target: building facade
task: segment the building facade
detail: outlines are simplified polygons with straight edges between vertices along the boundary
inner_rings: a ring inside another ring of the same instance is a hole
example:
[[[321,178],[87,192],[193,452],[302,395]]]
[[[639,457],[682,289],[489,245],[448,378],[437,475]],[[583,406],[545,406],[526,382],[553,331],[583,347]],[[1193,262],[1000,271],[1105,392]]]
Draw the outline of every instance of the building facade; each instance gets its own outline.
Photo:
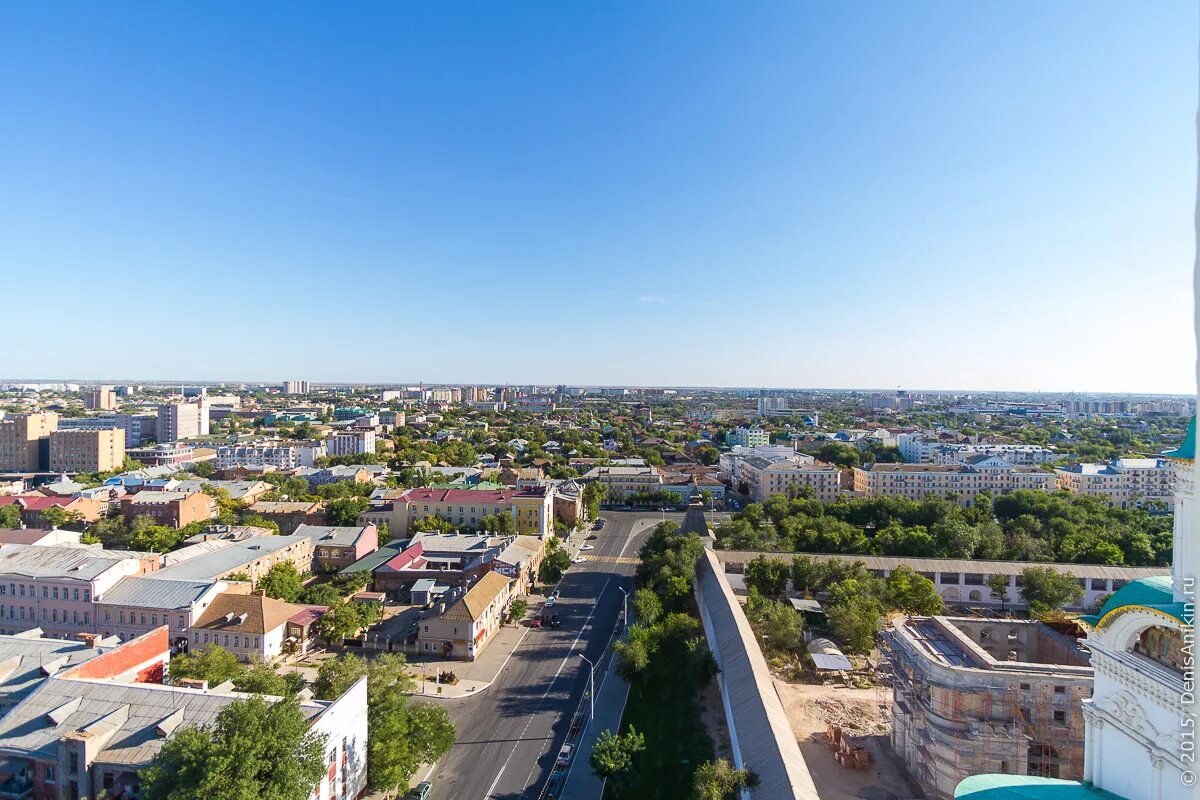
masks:
[[[955,494],[963,505],[969,505],[981,491],[986,491],[996,496],[1023,489],[1045,491],[1053,491],[1057,487],[1055,474],[1037,468],[1017,466],[997,457],[984,455],[971,458],[967,463],[956,465],[897,464],[877,463],[853,468],[854,491],[863,496],[896,496],[919,500],[931,496],[947,497]]]
[[[1115,458],[1106,463],[1078,463],[1055,469],[1057,487],[1073,494],[1101,497],[1122,508],[1147,507],[1172,508],[1174,503],[1174,488],[1176,473],[1170,461],[1164,458]]]
[[[51,471],[69,473],[118,471],[123,469],[125,454],[125,431],[117,428],[95,430],[57,430],[49,435],[49,467]]]
[[[217,515],[217,506],[214,500],[203,492],[168,492],[147,490],[121,499],[121,513],[130,524],[139,516],[149,516],[156,524],[176,528],[182,528],[194,522],[214,519]]]
[[[0,420],[0,471],[27,472],[45,471],[48,467],[50,434],[58,429],[58,415],[53,413],[38,413],[9,415]]]
[[[195,402],[179,402],[159,404],[157,411],[157,431],[156,438],[159,443],[167,443],[207,435],[209,431],[209,416],[207,403],[202,398]]]
[[[334,456],[353,455],[369,453],[375,453],[376,443],[376,434],[374,430],[368,429],[350,429],[336,432],[326,440],[327,455]]]

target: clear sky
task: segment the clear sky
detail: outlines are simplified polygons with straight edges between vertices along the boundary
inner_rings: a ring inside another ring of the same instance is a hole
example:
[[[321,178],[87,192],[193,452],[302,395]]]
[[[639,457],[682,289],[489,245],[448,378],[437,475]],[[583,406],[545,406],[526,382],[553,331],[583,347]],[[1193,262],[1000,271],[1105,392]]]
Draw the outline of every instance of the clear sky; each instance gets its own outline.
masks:
[[[1191,301],[1199,27],[1195,2],[947,2],[815,3],[10,3],[0,33],[0,376],[15,377],[729,385],[1193,392]]]

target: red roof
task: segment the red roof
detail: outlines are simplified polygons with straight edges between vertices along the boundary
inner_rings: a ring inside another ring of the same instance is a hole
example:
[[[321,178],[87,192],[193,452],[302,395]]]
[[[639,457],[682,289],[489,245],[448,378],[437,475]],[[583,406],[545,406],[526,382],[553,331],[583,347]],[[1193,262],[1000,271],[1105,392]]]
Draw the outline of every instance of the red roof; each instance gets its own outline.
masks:
[[[515,497],[545,497],[545,490],[541,487],[531,487],[519,489],[489,490],[454,489],[439,489],[423,487],[410,490],[399,498],[402,502],[438,502],[492,504],[509,502]]]
[[[49,497],[40,495],[24,495],[0,497],[0,505],[10,505],[19,502],[24,509],[35,512],[39,512],[54,506],[66,507],[75,503],[76,498]]]
[[[415,567],[423,565],[423,559],[419,558],[423,555],[423,544],[418,542],[405,550],[385,563],[384,566],[392,570],[399,570],[411,567]]]

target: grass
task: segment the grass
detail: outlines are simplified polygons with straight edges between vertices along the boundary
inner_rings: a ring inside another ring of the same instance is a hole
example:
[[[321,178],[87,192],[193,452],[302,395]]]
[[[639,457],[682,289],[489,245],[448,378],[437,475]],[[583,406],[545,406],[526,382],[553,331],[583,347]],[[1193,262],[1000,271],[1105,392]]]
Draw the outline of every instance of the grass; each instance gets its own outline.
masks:
[[[698,765],[714,757],[714,747],[701,718],[699,706],[700,686],[689,670],[680,666],[683,659],[659,652],[641,677],[632,684],[621,727],[623,733],[631,725],[645,736],[646,750],[640,755],[639,784],[627,793],[627,797],[642,800],[686,800],[690,797],[693,774]],[[605,793],[605,800],[621,800],[609,785]]]

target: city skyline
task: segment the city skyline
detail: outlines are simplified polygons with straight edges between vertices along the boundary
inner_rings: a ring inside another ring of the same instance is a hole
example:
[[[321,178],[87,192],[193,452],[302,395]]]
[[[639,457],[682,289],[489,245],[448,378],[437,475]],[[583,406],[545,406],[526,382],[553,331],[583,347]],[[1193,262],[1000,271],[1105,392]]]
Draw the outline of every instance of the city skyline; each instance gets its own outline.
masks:
[[[28,5],[11,10],[9,44],[0,55],[6,123],[0,134],[0,259],[8,279],[7,329],[32,332],[37,345],[7,355],[7,372],[102,376],[94,348],[119,349],[124,372],[212,380],[264,372],[344,383],[417,373],[432,382],[767,386],[960,386],[962,391],[1066,391],[1188,393],[1194,391],[1191,299],[1198,10],[1180,1],[1143,9],[1116,4],[892,7],[711,7],[696,15],[643,7],[371,7],[359,16],[317,6],[253,6],[225,16],[191,8],[76,10]]]

